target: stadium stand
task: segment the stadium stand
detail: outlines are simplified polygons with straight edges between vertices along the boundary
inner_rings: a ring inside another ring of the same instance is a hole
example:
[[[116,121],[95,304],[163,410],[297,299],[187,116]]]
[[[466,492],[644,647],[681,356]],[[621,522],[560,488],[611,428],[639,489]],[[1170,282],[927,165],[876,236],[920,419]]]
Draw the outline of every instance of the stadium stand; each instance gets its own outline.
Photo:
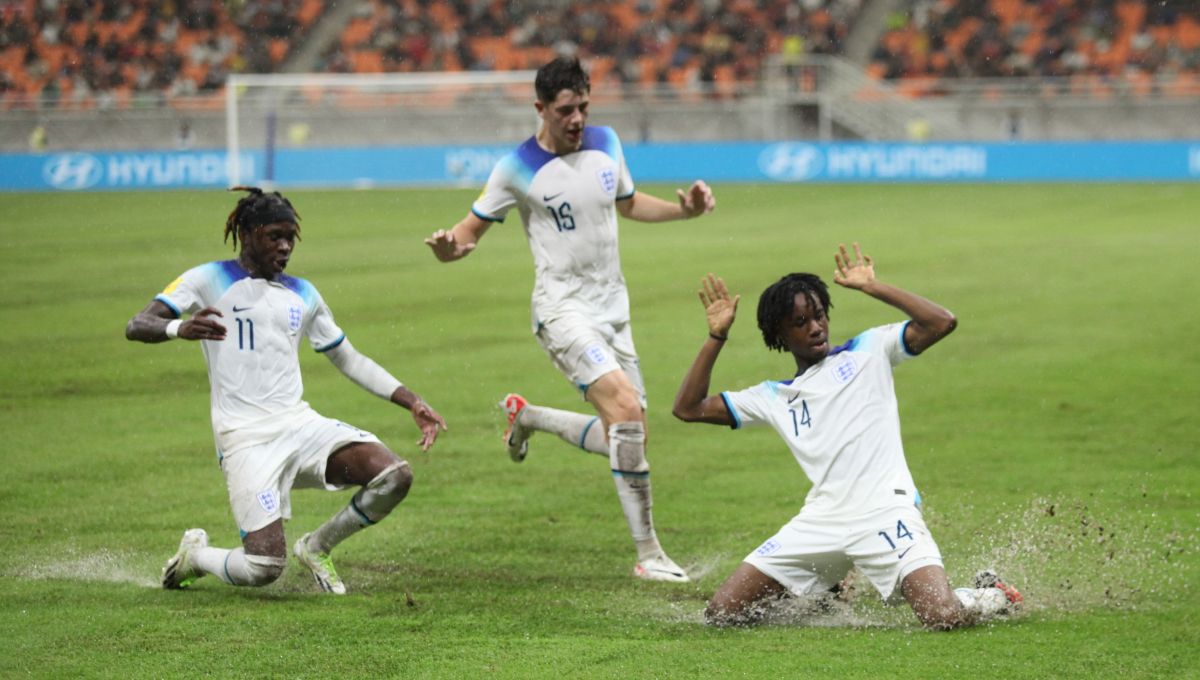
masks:
[[[906,0],[881,37],[868,68],[878,78],[900,81],[909,94],[937,94],[949,79],[980,78],[1038,78],[1046,81],[1043,94],[1068,93],[1107,97],[1117,78],[1135,94],[1194,94],[1200,69],[1200,4],[1187,0],[1159,0],[1149,3],[1138,0]]]
[[[540,0],[511,5],[499,0],[363,0],[312,65],[312,70],[337,73],[527,69],[538,66],[559,53],[576,54],[589,61],[595,82],[676,90],[686,85],[712,96],[735,96],[738,84],[758,80],[765,56],[785,50],[837,54],[862,0],[736,0],[732,2],[681,0],[595,0],[574,3]],[[180,106],[221,90],[227,72],[279,72],[317,23],[332,14],[321,0],[171,0],[157,3],[146,0],[17,0],[0,3],[0,91],[5,107],[98,108],[165,105]]]

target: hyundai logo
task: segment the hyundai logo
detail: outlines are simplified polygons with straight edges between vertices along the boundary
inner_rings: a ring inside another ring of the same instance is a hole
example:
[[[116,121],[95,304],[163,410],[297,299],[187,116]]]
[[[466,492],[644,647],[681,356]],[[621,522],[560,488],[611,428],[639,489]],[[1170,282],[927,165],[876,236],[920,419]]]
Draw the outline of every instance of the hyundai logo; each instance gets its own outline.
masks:
[[[759,155],[759,167],[771,179],[786,181],[797,181],[810,179],[820,174],[824,167],[824,158],[820,149],[813,145],[801,143],[781,143],[769,146]]]
[[[43,177],[48,184],[56,189],[67,190],[80,190],[90,188],[99,182],[103,174],[101,162],[94,156],[86,153],[74,153],[54,156],[48,160],[43,168]]]

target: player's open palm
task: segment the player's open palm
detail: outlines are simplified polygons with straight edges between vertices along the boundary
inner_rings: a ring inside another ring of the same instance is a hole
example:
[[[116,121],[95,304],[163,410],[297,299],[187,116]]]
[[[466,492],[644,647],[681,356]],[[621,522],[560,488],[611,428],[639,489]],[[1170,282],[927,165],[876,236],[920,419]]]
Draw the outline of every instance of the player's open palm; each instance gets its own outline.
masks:
[[[411,411],[413,419],[422,433],[422,437],[418,443],[422,451],[427,451],[433,445],[437,438],[440,430],[448,430],[445,419],[423,400],[419,400],[413,406]]]
[[[853,242],[854,255],[852,259],[843,243],[839,245],[839,250],[835,255],[836,270],[834,274],[834,282],[850,289],[859,289],[875,280],[874,263],[872,257],[863,254],[858,243]]]
[[[445,230],[438,230],[423,242],[429,246],[438,260],[445,262],[461,259],[476,247],[474,243],[466,244],[459,243],[452,232]]]
[[[721,278],[710,273],[702,281],[703,288],[699,293],[700,301],[704,305],[710,334],[723,338],[726,337],[735,319],[737,305],[740,299],[740,294],[731,298],[724,282]]]

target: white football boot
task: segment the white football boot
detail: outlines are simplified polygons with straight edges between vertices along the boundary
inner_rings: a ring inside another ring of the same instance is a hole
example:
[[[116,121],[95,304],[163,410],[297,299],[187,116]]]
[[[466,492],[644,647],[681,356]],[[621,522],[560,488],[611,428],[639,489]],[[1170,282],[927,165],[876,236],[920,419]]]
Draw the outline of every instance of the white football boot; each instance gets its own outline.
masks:
[[[519,424],[519,414],[529,403],[520,394],[510,393],[500,402],[499,407],[506,413],[508,426],[503,435],[505,446],[508,453],[513,461],[518,463],[523,461],[527,455],[529,438],[534,431]]]
[[[640,579],[652,581],[677,582],[682,583],[690,582],[690,579],[684,570],[663,553],[659,555],[639,561],[633,569],[633,576]]]
[[[168,561],[162,570],[161,581],[163,589],[183,589],[189,587],[194,581],[203,576],[204,572],[196,570],[191,564],[189,557],[191,552],[208,546],[208,537],[205,530],[198,528],[186,530],[179,544],[178,551]]]
[[[311,550],[308,545],[308,539],[311,534],[305,534],[294,545],[294,554],[299,562],[312,573],[315,581],[323,591],[336,594],[346,594],[346,586],[339,576],[328,553],[320,553]]]

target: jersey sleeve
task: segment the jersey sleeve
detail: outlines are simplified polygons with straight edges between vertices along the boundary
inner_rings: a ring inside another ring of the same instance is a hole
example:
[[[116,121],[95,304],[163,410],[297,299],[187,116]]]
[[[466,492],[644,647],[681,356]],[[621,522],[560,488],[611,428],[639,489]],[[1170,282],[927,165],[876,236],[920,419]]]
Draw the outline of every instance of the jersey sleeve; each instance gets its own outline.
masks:
[[[501,160],[493,169],[482,191],[472,206],[471,212],[480,218],[489,222],[503,222],[508,212],[519,201],[519,193],[515,185],[516,175],[516,155],[510,154]]]
[[[303,281],[298,292],[304,300],[306,308],[306,325],[305,332],[313,349],[322,353],[330,350],[340,345],[345,339],[345,334],[337,324],[329,307],[315,287],[307,281]]]
[[[893,367],[911,359],[916,356],[908,346],[904,339],[905,330],[911,321],[906,321],[873,328],[863,332],[853,340],[854,350],[866,351],[886,358]]]
[[[615,132],[613,132],[613,137],[617,153],[617,160],[619,168],[618,173],[618,180],[615,194],[616,200],[622,200],[632,197],[636,191],[636,188],[632,176],[627,164],[623,146],[620,141]]]
[[[774,383],[768,381],[740,391],[728,392],[722,392],[721,396],[732,419],[731,429],[736,429],[767,421],[770,407],[777,397],[777,392],[774,388]]]
[[[155,296],[156,300],[161,301],[169,307],[177,318],[187,314],[193,313],[204,307],[211,291],[213,275],[213,264],[207,264],[198,266],[188,270],[166,286],[162,292]]]

